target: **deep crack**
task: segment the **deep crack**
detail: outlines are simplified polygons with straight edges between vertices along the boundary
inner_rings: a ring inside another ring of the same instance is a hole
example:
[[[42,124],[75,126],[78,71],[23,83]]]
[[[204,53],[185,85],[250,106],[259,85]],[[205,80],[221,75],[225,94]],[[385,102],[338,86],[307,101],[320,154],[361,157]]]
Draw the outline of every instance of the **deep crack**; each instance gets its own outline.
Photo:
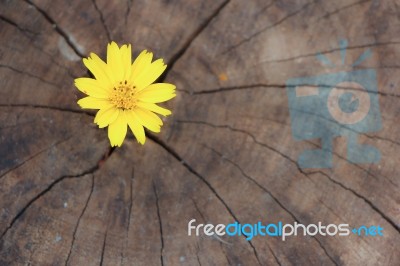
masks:
[[[101,266],[103,265],[104,259],[105,250],[107,237],[108,233],[108,227],[105,232],[104,240],[103,241],[101,254],[100,265]]]
[[[105,20],[102,12],[97,5],[97,4],[96,0],[92,0],[92,2],[95,8],[99,15],[100,21],[105,31],[108,41],[111,42],[111,35],[107,26],[105,22]]]
[[[205,146],[205,147],[209,149],[215,153],[224,160],[228,162],[236,168],[238,169],[242,176],[243,176],[269,195],[281,208],[291,216],[294,221],[299,222],[301,221],[288,209],[272,194],[273,193],[260,184],[253,178],[245,173],[243,169],[237,164],[231,160],[222,156],[223,155],[211,147]],[[321,247],[327,256],[333,263],[337,265],[336,261],[335,261],[323,246],[317,238],[313,236],[313,239],[315,239]],[[280,265],[279,261],[271,249],[271,252],[275,258],[275,259],[279,265]]]
[[[309,173],[309,175],[318,174],[318,173],[324,176],[331,182],[352,193],[356,197],[361,199],[367,204],[376,212],[387,222],[399,233],[400,233],[400,226],[394,221],[390,218],[384,213],[373,203],[368,199],[351,188],[350,188],[346,186],[342,183],[334,179],[329,175],[324,172],[320,171],[316,171],[318,172]]]
[[[63,107],[50,106],[44,105],[43,105],[23,104],[0,104],[0,108],[3,107],[14,107],[29,108],[46,109],[56,111],[67,112],[80,114],[84,114],[89,116],[94,117],[94,115],[92,112],[84,110],[76,109],[71,109]]]
[[[226,0],[197,28],[183,45],[182,48],[177,51],[177,53],[172,56],[168,63],[168,67],[167,68],[159,79],[161,83],[165,80],[168,74],[171,70],[175,64],[186,52],[191,45],[204,30],[205,30],[212,20],[216,18],[224,7],[230,2],[230,0]]]
[[[15,27],[19,30],[24,33],[28,33],[33,35],[37,35],[38,33],[22,27],[15,22],[9,18],[5,17],[4,16],[0,14],[0,20],[2,20],[11,25]]]
[[[11,20],[7,20],[7,18],[3,17],[2,18],[0,14],[0,19],[4,20],[5,21],[22,33],[22,36],[29,39],[30,43],[35,49],[41,53],[45,54],[50,60],[53,63],[59,67],[65,70],[68,75],[73,79],[77,78],[72,74],[71,70],[57,62],[54,58],[54,56],[47,52],[41,49],[43,47],[39,47],[35,42],[34,38],[27,33],[30,33],[36,35],[40,33],[35,33],[30,31],[27,29],[21,27],[17,24]]]
[[[316,22],[318,22],[322,19],[327,19],[327,18],[337,14],[343,11],[348,9],[359,5],[364,3],[374,1],[372,0],[360,0],[362,1],[354,2],[339,8],[331,12],[329,12],[324,15],[316,20]]]
[[[264,88],[275,88],[279,89],[294,88],[298,85],[278,84],[274,84],[256,83],[254,84],[248,84],[240,85],[225,87],[221,87],[213,89],[202,90],[198,91],[188,91],[180,90],[190,95],[200,95],[207,94],[220,93],[241,90],[248,90]],[[321,84],[315,85],[311,84],[307,84],[308,87],[312,87],[326,89],[331,89],[334,87],[340,89],[344,89],[350,91],[360,91],[356,89],[351,87],[338,86],[334,84],[328,85],[330,84]],[[386,92],[368,90],[364,88],[364,91],[368,93],[380,95],[400,98],[400,95],[392,93],[384,93]]]
[[[47,12],[36,5],[30,0],[23,0],[26,2],[37,10],[51,25],[55,30],[66,42],[69,46],[76,54],[77,55],[82,58],[86,57],[74,43],[71,39],[69,35],[63,30]]]
[[[236,44],[230,47],[220,54],[222,55],[226,54],[237,48],[242,45],[248,42],[255,37],[266,31],[279,25],[286,21],[288,19],[295,16],[306,9],[307,8],[311,5],[312,5],[319,1],[320,0],[316,0],[309,2],[301,7],[301,8],[291,13],[274,23],[252,34],[248,37],[244,39]]]
[[[65,265],[68,265],[69,260],[72,253],[73,247],[76,239],[76,235],[81,219],[83,216],[86,210],[92,195],[94,187],[94,174],[92,173],[91,175],[92,179],[91,188],[83,209],[80,215],[74,228],[71,244],[71,246],[66,260]]]
[[[132,166],[132,170],[130,180],[130,189],[129,202],[128,215],[128,219],[126,231],[126,238],[124,243],[124,247],[122,251],[121,260],[121,265],[124,265],[125,255],[125,249],[126,249],[128,245],[129,233],[130,231],[131,217],[133,205],[133,185],[134,173],[134,169]]]
[[[161,246],[160,251],[160,262],[162,266],[164,265],[164,259],[163,255],[164,249],[164,239],[163,232],[162,221],[160,211],[159,203],[159,199],[156,186],[153,179],[153,189],[156,200],[156,205],[157,215],[159,223],[159,229]]]
[[[170,155],[183,165],[188,171],[198,178],[211,190],[214,195],[224,206],[228,212],[232,217],[236,221],[240,222],[235,215],[228,205],[207,180],[196,171],[188,164],[171,148],[167,145],[161,140],[157,138],[153,135],[152,134],[148,134],[148,138],[152,140],[153,142],[157,144],[170,154]],[[248,241],[249,245],[250,245],[259,264],[259,265],[263,265],[262,264],[259,259],[258,254],[256,250],[251,241]]]
[[[99,162],[97,162],[95,166],[91,167],[88,169],[79,174],[75,175],[65,175],[60,177],[56,179],[48,185],[45,189],[30,200],[16,215],[12,220],[9,225],[3,232],[0,237],[0,239],[2,239],[8,231],[12,228],[15,223],[25,212],[32,204],[43,196],[48,192],[56,185],[65,179],[70,178],[79,178],[89,174],[93,174],[95,172],[99,169],[100,169],[100,165],[99,163],[100,161],[104,160],[104,155],[100,160]],[[108,150],[106,154],[110,154]]]

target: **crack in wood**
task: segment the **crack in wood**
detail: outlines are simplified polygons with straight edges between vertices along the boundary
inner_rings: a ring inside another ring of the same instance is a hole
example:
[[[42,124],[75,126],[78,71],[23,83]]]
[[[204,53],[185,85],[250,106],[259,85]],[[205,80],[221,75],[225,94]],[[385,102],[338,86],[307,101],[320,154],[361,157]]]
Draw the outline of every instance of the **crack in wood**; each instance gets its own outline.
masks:
[[[65,265],[68,265],[73,248],[76,238],[76,234],[82,217],[84,214],[86,210],[92,195],[94,187],[94,173],[90,174],[92,178],[91,188],[83,209],[80,215],[74,228],[70,249],[66,260]]]
[[[65,30],[63,30],[47,12],[36,5],[30,0],[23,0],[30,5],[42,15],[49,24],[51,24],[52,28],[62,37],[69,46],[75,53],[78,56],[82,58],[86,57],[74,43],[71,39],[71,37],[67,34]]]
[[[163,75],[162,80],[166,78],[168,73],[172,70],[176,62],[181,59],[196,39],[207,27],[211,22],[226,5],[230,1],[225,1],[222,5],[218,7],[216,11],[200,25],[199,29],[194,32],[192,36],[190,36],[188,41],[184,43],[177,53],[172,56],[170,60],[170,64],[167,70]],[[222,203],[234,219],[233,212],[229,207],[217,193],[215,189],[208,183],[204,177],[199,174],[187,163],[174,150],[161,140],[157,139],[153,135],[150,139],[155,142],[164,149],[177,160],[181,162],[186,169],[197,177],[206,184],[206,185]],[[59,35],[65,39],[67,43],[79,56],[84,57],[82,54],[78,54],[79,50],[70,39],[66,32],[58,26],[50,16],[44,11],[41,12],[40,9],[32,4],[30,0],[24,0],[31,5],[45,17],[48,22],[52,24]],[[94,117],[93,113],[89,112],[71,109],[47,106],[23,104],[12,105],[0,105],[0,107],[15,107],[38,108],[76,113],[85,114]],[[162,225],[159,204],[159,200],[156,185],[153,180],[153,188],[156,199],[157,213],[159,220],[161,239],[162,245],[160,258],[162,266],[164,262],[163,255],[163,249],[164,247],[162,231]],[[351,192],[357,197],[363,198],[365,202],[371,206],[377,213],[381,210],[373,208],[374,204],[351,188],[347,188],[346,186],[332,178],[328,175],[320,171],[321,175],[326,175],[330,182],[337,182],[337,185],[342,186]],[[195,95],[200,94],[215,93],[245,89],[252,89],[250,88],[246,88],[244,86],[237,86],[221,88],[216,89],[210,92],[205,91],[193,92],[195,93],[187,92]],[[108,39],[110,40],[110,34],[107,27],[102,13],[97,5],[96,0],[92,0],[93,3],[100,17],[100,19],[107,34]],[[133,202],[132,195],[132,181],[131,179],[129,214],[127,229],[127,240],[129,236],[129,229],[131,221],[131,214]],[[102,265],[106,243],[106,240],[108,232],[108,228],[107,228],[104,239],[103,244],[100,263]],[[128,9],[125,15],[125,24],[130,13],[131,9],[132,0],[127,0]],[[28,34],[13,21],[10,22],[3,19],[6,23],[16,27],[28,37]],[[336,261],[332,259],[323,245],[322,245],[317,238],[316,240],[327,256],[337,265]],[[366,135],[367,137],[381,139],[399,145],[396,141],[377,136],[370,136]],[[330,16],[356,4],[356,2],[347,6],[331,12]],[[281,264],[267,242],[267,245],[275,259],[275,260],[279,266]],[[241,133],[245,133],[249,136],[259,145],[260,145],[254,135],[244,131]],[[250,246],[252,247],[259,264],[261,264],[259,260],[257,251],[250,241]],[[114,149],[110,149],[107,154],[103,160],[107,160],[110,155],[114,152]],[[390,94],[382,94],[386,96],[400,97],[400,95]],[[84,212],[83,210],[75,229],[74,238],[80,219]],[[27,209],[38,198],[37,198],[24,207]],[[301,172],[307,176],[315,174],[318,172],[306,173]],[[22,213],[18,217],[14,217],[10,229],[12,225],[23,213]],[[92,171],[92,190],[93,192],[94,175]],[[50,184],[49,189],[40,196],[40,197],[49,191],[54,184]],[[359,167],[369,174],[370,174],[370,170]],[[236,131],[235,129],[229,126],[225,126],[230,130]],[[86,209],[91,193],[90,193],[84,209]],[[395,229],[399,232],[398,225],[394,224]],[[201,265],[198,254],[196,254],[199,265]],[[274,85],[262,84],[266,87],[271,87]],[[369,0],[365,0],[357,2],[359,3],[371,1]],[[285,86],[279,84],[280,88],[284,88]],[[73,239],[71,247],[70,254],[73,247]],[[398,68],[397,66],[389,66],[387,67]],[[124,261],[123,255],[122,255],[120,260]],[[386,215],[382,212],[381,216],[385,219],[383,215]],[[256,89],[256,84],[251,85]],[[47,54],[44,50],[40,52]],[[73,176],[63,178],[73,178]],[[301,171],[296,162],[294,162]],[[294,15],[296,14],[289,14],[289,16]],[[284,20],[289,19],[287,16]],[[1,237],[5,236],[5,232]],[[256,33],[256,35],[261,34],[261,33]],[[256,37],[254,35],[250,38]],[[282,20],[278,25],[283,22]],[[301,10],[297,11],[301,13]],[[133,172],[132,174],[132,180],[133,178]],[[197,210],[199,208],[195,206]],[[241,132],[240,128],[238,131]],[[68,42],[69,39],[71,43]],[[291,159],[288,155],[289,159],[287,160]]]
[[[381,66],[374,67],[374,69],[400,69],[400,65],[379,65]]]
[[[267,11],[276,4],[277,0],[273,0],[265,6],[260,9],[257,13],[258,14],[253,15],[257,18],[260,15]]]
[[[85,170],[81,173],[76,175],[65,175],[60,177],[56,179],[52,182],[42,191],[30,200],[15,216],[0,236],[0,240],[5,236],[8,231],[12,228],[15,223],[25,212],[32,204],[43,196],[47,193],[56,185],[66,179],[71,178],[80,178],[86,175],[92,174],[94,173],[101,168],[100,164],[98,163],[104,160],[104,155],[96,164],[95,166],[88,168],[90,169]],[[110,151],[107,151],[106,154],[110,154]]]
[[[160,82],[164,82],[164,81],[173,67],[176,63],[186,52],[191,45],[197,38],[208,26],[220,13],[227,5],[230,1],[231,0],[226,0],[197,28],[183,45],[171,58],[168,63],[167,69],[164,72],[160,78],[159,77]]]
[[[236,221],[240,222],[227,204],[223,199],[206,179],[196,171],[186,162],[180,157],[178,153],[174,151],[174,150],[161,140],[156,137],[152,134],[148,134],[148,138],[165,150],[168,153],[179,162],[191,173],[202,181],[211,191],[214,195],[224,206],[228,212],[232,217]],[[253,250],[253,252],[260,266],[261,265],[262,265],[259,259],[258,254],[256,250],[251,241],[247,241]]]
[[[257,144],[268,149],[284,158],[294,164],[300,173],[306,177],[307,177],[307,174],[303,171],[295,160],[291,158],[287,155],[273,147],[265,143],[258,141],[256,137],[252,134],[246,131],[241,129],[235,128],[229,125],[215,125],[207,122],[201,121],[193,121],[179,120],[175,122],[182,123],[193,124],[197,124],[209,126],[215,128],[222,128],[227,129],[234,132],[238,132],[244,134],[248,136]]]
[[[260,260],[259,257],[257,250],[253,244],[251,240],[248,241],[248,242],[252,249],[256,259],[259,265],[261,266],[263,265]],[[234,217],[239,224],[241,222]]]
[[[130,14],[132,6],[133,0],[127,0],[127,9],[125,15],[125,27],[127,24],[128,18]]]
[[[239,132],[247,135],[252,138],[254,142],[269,149],[273,147],[267,146],[264,145],[268,145],[259,141],[255,138],[255,136],[244,130],[240,129],[234,128],[228,125],[216,125],[203,121],[195,121],[181,120],[177,120],[176,123],[197,124],[204,125],[216,128],[224,128],[234,132]],[[375,175],[367,169],[364,168],[357,164],[353,164],[353,165],[361,170],[362,170],[371,176],[377,179],[380,177],[382,177],[386,179],[393,185],[397,187],[399,186],[391,180],[387,177],[383,175],[377,176]],[[294,159],[289,158],[290,161],[296,164],[296,165],[299,170],[303,175],[307,175],[307,173],[303,171]],[[347,162],[348,160],[344,157],[341,155],[333,151],[330,151],[339,158]],[[320,147],[311,141],[305,141],[317,147]],[[282,153],[275,149],[273,149],[273,151],[278,152],[281,156],[285,157]],[[359,132],[353,131],[357,133]]]
[[[111,35],[107,26],[105,22],[105,20],[102,12],[99,8],[97,4],[96,0],[92,0],[92,2],[96,10],[99,15],[100,21],[105,31],[108,41],[111,42],[112,38],[111,40]]]
[[[104,238],[102,248],[101,254],[100,265],[101,266],[103,265],[104,259],[105,250],[107,237],[108,233],[108,226],[107,229],[106,229]]]
[[[222,87],[214,89],[202,90],[201,91],[187,92],[191,95],[198,95],[209,94],[226,92],[240,90],[250,90],[256,88],[278,88],[285,89],[287,85],[277,84],[271,84],[257,83],[255,84],[249,84],[241,85],[226,87]]]
[[[201,261],[200,263],[199,252],[199,248],[197,244],[196,257],[197,261],[199,266],[202,266]]]
[[[332,257],[328,252],[325,247],[324,247],[320,241],[317,237],[313,237],[319,245],[328,258],[337,266],[342,265],[344,264],[341,262],[335,262],[337,261],[333,258]]]
[[[27,29],[22,27],[12,20],[11,19],[4,16],[0,14],[0,20],[2,20],[10,25],[15,27],[20,31],[26,34],[30,34],[35,35],[35,36],[39,34],[39,33],[31,31],[32,30]],[[32,38],[31,36],[28,37]],[[27,36],[29,35],[25,35]]]
[[[227,265],[233,265],[233,262],[232,264],[223,246],[222,247],[222,243],[220,243],[220,247],[222,251],[222,254],[223,252],[225,258],[227,262]]]
[[[400,146],[400,142],[393,140],[389,138],[379,136],[375,135],[373,135],[363,134],[367,137],[371,139],[376,139],[389,142],[395,145],[396,145]]]
[[[58,89],[59,89],[60,85],[50,81],[48,81],[40,77],[25,71],[20,70],[8,65],[0,64],[0,68],[6,68],[20,74],[28,76],[32,78],[34,78],[38,80],[42,81],[42,82],[47,84]]]
[[[360,135],[362,135],[370,139],[378,139],[380,140],[389,142],[396,145],[400,145],[400,142],[395,141],[388,138],[377,136],[372,136],[363,132],[356,131],[356,130],[344,124],[340,124],[341,127]],[[318,113],[314,112],[307,112],[303,110],[292,108],[291,109],[293,110],[311,115],[313,115],[331,123],[335,124],[339,123],[336,120],[326,117]],[[347,161],[347,159],[339,154],[332,151],[332,152],[340,158],[345,159],[343,160]],[[314,145],[315,147],[315,145],[312,141],[306,140],[305,141]],[[390,181],[393,185],[397,186],[399,186],[391,181]],[[373,175],[371,176],[375,177],[377,176]],[[385,178],[386,176],[381,175]],[[362,168],[360,168],[364,170],[366,169]]]
[[[67,141],[72,138],[73,134],[65,139],[58,141],[43,149],[29,157],[25,160],[11,168],[7,170],[7,171],[0,175],[0,179],[2,178],[12,171],[17,169],[21,167],[26,163],[30,161],[43,153],[58,145]]]
[[[41,49],[41,47],[36,44],[34,38],[28,34],[29,30],[21,27],[17,24],[12,21],[7,21],[7,18],[3,17],[2,18],[0,14],[0,19],[1,19],[8,23],[12,26],[16,28],[25,38],[29,39],[31,46],[41,53],[46,55],[52,63],[53,63],[57,66],[65,70],[68,75],[73,79],[77,78],[72,74],[70,69],[69,69],[63,65],[59,64],[53,57],[55,56]],[[34,35],[40,34],[32,32],[32,34],[36,34]]]
[[[320,1],[321,0],[313,0],[315,1],[311,1],[304,5],[299,9],[293,12],[274,23],[265,27],[258,31],[252,34],[248,37],[244,39],[236,44],[230,47],[221,53],[221,55],[224,55],[236,49],[242,45],[248,42],[262,33],[271,29],[275,27],[276,27],[292,17],[293,17],[300,13],[309,7]]]
[[[192,202],[193,203],[196,210],[198,212],[204,223],[207,223],[207,220],[206,220],[204,215],[203,214],[200,210],[196,202],[193,198],[191,198]]]
[[[189,123],[209,126],[215,128],[220,128],[227,129],[233,132],[237,132],[242,133],[247,135],[257,144],[264,147],[269,149],[267,145],[263,143],[258,141],[252,134],[246,131],[239,129],[234,128],[228,125],[216,125],[209,123],[201,121],[183,121],[179,120],[178,123]],[[393,221],[369,200],[360,194],[352,190],[355,192],[354,195],[363,200],[374,210],[379,214],[390,224],[394,227],[394,229],[400,233],[399,226]],[[288,156],[283,156],[287,159],[296,165],[301,174],[310,179],[309,175],[319,172],[320,173],[324,173],[318,171],[316,172],[308,173],[302,170],[297,163],[297,162],[292,159]],[[374,176],[369,170],[362,167],[356,164],[354,166],[364,171],[368,174]],[[335,153],[338,157],[343,159],[347,161],[345,158]],[[335,181],[337,182],[345,187],[341,182]],[[282,155],[284,153],[278,152],[278,154]],[[271,151],[277,151],[275,148]],[[382,176],[386,178],[388,177]]]
[[[315,172],[309,173],[309,175],[320,174],[324,176],[330,180],[332,182],[344,189],[350,192],[358,198],[362,199],[372,209],[376,212],[388,223],[400,234],[400,226],[383,212],[372,202],[368,199],[351,188],[346,186],[342,183],[336,180],[326,173],[322,171],[317,171]]]
[[[321,21],[320,20],[329,18],[334,15],[336,15],[341,12],[343,11],[351,8],[362,4],[367,2],[371,2],[374,0],[362,0],[360,1],[354,2],[339,8],[333,11],[329,12],[328,12],[324,15],[320,17],[315,21],[317,22]]]
[[[164,265],[164,259],[163,255],[164,249],[164,240],[163,231],[162,222],[159,205],[159,199],[156,186],[154,181],[153,179],[152,186],[153,184],[153,189],[156,201],[155,200],[156,206],[157,214],[159,225],[160,240],[161,244],[160,253],[160,262],[162,266]]]
[[[0,108],[25,108],[42,109],[46,109],[56,111],[64,112],[68,112],[78,114],[84,114],[93,117],[95,116],[92,112],[84,110],[75,109],[71,109],[62,107],[51,106],[43,105],[23,104],[0,104]]]
[[[229,128],[233,131],[240,131],[239,129],[233,130],[232,126],[226,125],[213,125],[213,124],[202,121],[191,121],[179,120],[176,122],[181,123],[185,123],[202,124],[218,128]],[[361,166],[357,164],[352,164],[356,167],[362,170],[370,175],[376,179],[379,179],[379,177],[383,177],[384,178],[394,186],[398,188],[398,184],[394,183],[391,179],[384,175],[376,176],[378,175],[373,174],[370,170],[366,169]],[[370,136],[361,132],[359,132],[345,125],[341,125],[341,127],[345,128],[357,134],[366,136],[367,138],[374,139],[376,138],[381,140],[390,142],[396,144],[400,144],[395,141],[381,137]],[[338,122],[334,120],[313,112],[305,112],[306,113],[308,114],[317,116],[329,122],[331,122],[335,124]],[[330,151],[339,158],[347,162],[348,162],[347,158],[331,150]],[[305,140],[305,142],[309,143],[319,148],[319,146],[312,142],[313,141]],[[300,112],[304,112],[303,110],[296,109],[292,108],[293,109]],[[249,132],[243,130],[240,132],[244,133],[249,134]],[[301,169],[300,167],[297,168]]]
[[[125,255],[125,250],[128,245],[129,236],[131,220],[131,217],[133,205],[133,181],[135,176],[134,173],[134,168],[132,167],[131,175],[130,180],[130,194],[129,199],[130,199],[129,203],[128,214],[128,221],[126,231],[126,237],[123,250],[122,249],[121,258],[120,264],[123,265],[124,265]]]
[[[218,93],[229,92],[233,91],[248,90],[264,88],[270,88],[283,89],[297,87],[293,85],[277,84],[254,83],[256,84],[248,84],[232,86],[215,88],[216,89],[211,89],[196,91],[188,91],[180,90],[190,95],[198,95]],[[335,86],[327,84],[322,84],[316,85],[310,84],[306,86],[313,87],[331,89],[332,87],[349,90],[350,91],[357,91],[355,88],[342,86]],[[391,93],[387,93],[378,91],[373,91],[365,89],[366,92],[383,96],[386,96],[400,98],[400,95]]]
[[[275,262],[280,266],[282,266],[282,265],[279,260],[275,253],[273,251],[271,247],[268,242],[266,242],[267,246],[271,253],[274,258]]]
[[[286,62],[309,57],[314,57],[318,54],[328,54],[342,50],[342,48],[338,47],[332,49],[314,53],[305,54],[287,58],[273,60],[261,61],[260,64],[279,63]],[[362,45],[350,46],[347,47],[346,50],[350,50],[366,48],[391,45],[396,45],[400,44],[400,42],[392,41],[388,41],[386,42],[378,42],[363,44]]]
[[[208,146],[204,145],[204,147],[205,147],[213,152],[218,155],[221,159],[226,161],[238,169],[242,176],[243,176],[254,184],[269,195],[278,205],[294,219],[294,221],[301,223],[301,221],[286,207],[278,200],[276,196],[274,196],[272,192],[263,186],[259,183],[252,177],[245,173],[243,169],[236,163],[229,159],[225,157],[219,152],[212,148]],[[320,242],[319,244],[323,249],[326,255],[337,265],[336,261],[333,259],[322,245]],[[267,242],[267,245],[271,251],[271,252],[275,258],[276,262],[280,265],[280,263],[276,256],[270,247]],[[314,239],[319,242],[317,238],[313,236]]]
[[[370,176],[376,179],[377,180],[380,178],[378,177],[382,177],[392,184],[393,186],[398,187],[398,184],[394,183],[391,179],[386,176],[381,174],[381,175],[378,176],[372,173],[370,170],[363,167],[358,164],[351,164],[355,167],[361,170]],[[347,158],[337,153],[333,152],[331,152],[335,155],[340,159],[344,160],[344,161],[348,162]]]
[[[252,84],[254,85],[249,85],[229,87],[224,88],[215,90],[209,90],[191,93],[190,92],[191,95],[204,94],[214,93],[226,91],[249,89],[264,87],[273,88],[282,88],[285,86],[283,85],[278,85],[258,84]],[[345,128],[358,134],[363,135],[371,139],[377,139],[385,141],[392,143],[396,145],[400,145],[400,142],[398,142],[388,138],[377,136],[373,136],[360,132],[354,130],[354,129],[350,128],[345,125],[341,125]],[[330,121],[334,123],[338,123],[335,120],[329,119],[316,113],[309,113],[320,117],[326,120]],[[285,126],[291,126],[282,122],[266,118],[263,118],[263,119],[281,124]],[[179,120],[176,122],[188,123],[193,122],[197,123],[202,121],[183,121],[185,120],[180,121]],[[340,158],[346,161],[348,160],[336,153],[333,153],[336,155]],[[309,141],[305,141],[312,144],[317,147],[313,142]],[[387,94],[377,92],[382,95],[387,96]],[[392,182],[389,178],[390,182],[396,186],[398,186]],[[396,97],[400,97],[399,95],[392,95]],[[360,167],[360,169],[365,170],[364,168]],[[375,177],[377,176],[373,175],[371,176]],[[326,85],[321,85],[324,86],[328,86]],[[300,111],[302,110],[297,110]]]

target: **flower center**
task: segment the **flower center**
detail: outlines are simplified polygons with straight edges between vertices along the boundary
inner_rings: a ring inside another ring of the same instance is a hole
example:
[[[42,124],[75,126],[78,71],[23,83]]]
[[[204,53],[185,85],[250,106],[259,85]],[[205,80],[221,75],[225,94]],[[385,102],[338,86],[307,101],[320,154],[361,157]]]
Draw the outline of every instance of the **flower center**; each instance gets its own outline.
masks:
[[[110,99],[111,103],[115,105],[118,108],[130,110],[136,107],[137,100],[136,95],[136,86],[129,84],[128,85],[126,80],[123,82],[119,82],[119,85],[118,85],[114,87],[109,99]]]

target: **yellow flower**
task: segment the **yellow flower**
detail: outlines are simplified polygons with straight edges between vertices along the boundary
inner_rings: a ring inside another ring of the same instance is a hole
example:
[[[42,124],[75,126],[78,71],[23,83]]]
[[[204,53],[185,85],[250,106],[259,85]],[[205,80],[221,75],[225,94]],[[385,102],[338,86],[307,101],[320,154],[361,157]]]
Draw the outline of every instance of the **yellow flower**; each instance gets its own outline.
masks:
[[[171,99],[176,96],[175,91],[175,85],[166,83],[153,83],[164,71],[167,68],[162,59],[152,62],[153,53],[143,50],[132,64],[131,59],[131,45],[122,45],[120,48],[115,42],[111,42],[107,48],[107,64],[103,61],[95,54],[91,52],[90,57],[83,59],[83,63],[91,72],[95,78],[79,78],[75,79],[75,84],[77,88],[89,96],[79,100],[78,103],[82,108],[91,109],[99,109],[95,117],[94,122],[101,128],[108,127],[108,134],[111,146],[121,146],[125,138],[128,125],[139,143],[144,144],[145,140],[145,134],[144,127],[153,132],[160,132],[160,128],[163,122],[155,113],[165,116],[172,114],[169,110],[161,107],[156,104]]]

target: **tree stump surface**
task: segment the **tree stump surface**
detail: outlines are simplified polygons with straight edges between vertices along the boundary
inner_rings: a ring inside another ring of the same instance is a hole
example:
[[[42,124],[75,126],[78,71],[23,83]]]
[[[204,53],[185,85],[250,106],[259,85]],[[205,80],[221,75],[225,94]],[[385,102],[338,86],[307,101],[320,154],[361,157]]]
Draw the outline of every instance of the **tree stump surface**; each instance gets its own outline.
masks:
[[[340,0],[202,1],[88,0],[84,1],[38,0],[13,1],[1,0],[0,8],[0,265],[316,265],[400,265],[400,225],[400,127],[398,121],[400,113],[400,3],[396,0]],[[296,77],[312,76],[339,71],[322,65],[315,57],[320,52],[338,66],[341,59],[338,41],[344,38],[348,40],[346,63],[351,65],[369,47],[373,55],[358,68],[376,70],[382,130],[359,134],[359,141],[379,148],[382,157],[379,163],[353,164],[346,159],[346,138],[334,138],[333,168],[301,169],[297,162],[300,152],[320,145],[318,140],[295,141],[292,136],[286,81]],[[92,51],[105,58],[106,45],[111,39],[119,44],[132,43],[135,56],[144,48],[167,60],[168,68],[163,80],[177,85],[177,97],[165,105],[174,112],[166,120],[160,134],[150,136],[143,147],[130,136],[119,149],[110,149],[106,131],[93,125],[93,114],[80,109],[75,102],[82,96],[73,85],[74,78],[89,75],[80,60]],[[279,237],[257,236],[248,242],[244,237],[187,236],[187,225],[192,218],[197,223],[227,224],[237,221],[243,224],[256,222],[318,224],[379,225],[384,228],[384,236],[293,236],[283,241]]]

